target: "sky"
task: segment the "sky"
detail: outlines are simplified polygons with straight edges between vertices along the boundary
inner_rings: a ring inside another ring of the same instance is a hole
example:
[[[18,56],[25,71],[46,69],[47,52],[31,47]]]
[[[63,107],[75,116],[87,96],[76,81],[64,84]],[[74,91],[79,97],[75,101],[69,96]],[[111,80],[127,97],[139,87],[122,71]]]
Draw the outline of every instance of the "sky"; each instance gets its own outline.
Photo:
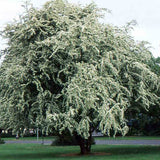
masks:
[[[106,13],[104,20],[105,23],[108,23],[119,26],[123,26],[124,25],[132,20],[136,20],[137,24],[132,32],[132,36],[133,36],[135,40],[140,41],[142,40],[147,41],[151,44],[151,51],[154,57],[160,57],[160,4],[160,0],[68,0],[68,2],[74,3],[78,3],[84,5],[89,3],[94,2],[98,5],[98,7],[110,9],[112,14]],[[24,2],[23,0],[0,0],[0,30],[8,23],[12,21],[13,21],[13,19],[18,17],[23,11],[23,7],[21,6],[25,3]],[[35,7],[42,7],[43,4],[49,0],[31,0],[31,1]],[[0,39],[1,44],[0,45],[0,49],[4,49],[6,47],[5,42],[4,40]]]

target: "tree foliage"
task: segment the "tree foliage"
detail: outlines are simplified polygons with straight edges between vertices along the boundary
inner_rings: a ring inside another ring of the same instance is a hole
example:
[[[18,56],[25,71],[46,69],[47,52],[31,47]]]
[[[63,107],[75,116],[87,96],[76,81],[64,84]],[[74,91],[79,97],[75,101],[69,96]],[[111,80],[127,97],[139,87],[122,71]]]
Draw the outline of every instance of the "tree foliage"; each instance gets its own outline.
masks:
[[[154,102],[156,103],[151,104],[149,108],[146,110],[142,107],[137,107],[137,108],[133,106],[128,108],[128,109],[126,112],[126,117],[130,123],[131,125],[130,130],[128,134],[131,135],[136,135],[134,134],[141,135],[157,135],[155,136],[159,135],[160,131],[160,127],[159,129],[160,123],[160,108],[159,101]],[[158,75],[160,75],[159,57],[157,58],[152,57],[148,62],[146,62],[150,67],[152,71]],[[160,90],[158,89],[156,89],[151,92],[153,92],[157,95],[159,96],[160,94]]]
[[[88,151],[90,151],[89,139],[93,130],[99,129],[102,133],[110,135],[110,131],[119,132],[125,135],[128,129],[126,123],[124,113],[130,106],[135,107],[140,106],[146,108],[155,103],[159,103],[159,97],[154,91],[159,91],[159,77],[151,69],[147,63],[152,57],[144,42],[137,44],[130,35],[130,30],[131,26],[127,25],[121,28],[107,24],[100,24],[99,19],[103,17],[102,13],[105,9],[100,9],[93,3],[85,6],[75,5],[62,0],[49,1],[40,9],[35,8],[27,5],[24,14],[19,17],[21,18],[7,25],[3,32],[3,37],[8,39],[8,52],[0,68],[0,116],[1,126],[16,129],[30,127],[39,127],[48,132],[54,129],[61,133],[67,130],[78,138],[81,143],[81,153],[85,152],[83,144],[88,147]]]

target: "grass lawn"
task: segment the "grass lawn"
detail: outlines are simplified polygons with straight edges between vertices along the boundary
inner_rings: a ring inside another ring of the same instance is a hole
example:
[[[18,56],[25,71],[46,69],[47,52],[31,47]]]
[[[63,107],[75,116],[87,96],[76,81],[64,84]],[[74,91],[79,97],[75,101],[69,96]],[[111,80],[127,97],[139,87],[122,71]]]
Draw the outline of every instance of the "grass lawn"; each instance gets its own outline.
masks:
[[[123,137],[119,136],[114,138],[112,137],[107,137],[103,136],[105,137],[97,137],[94,139],[101,140],[160,140],[160,136],[129,136]]]
[[[118,137],[114,137],[116,138],[111,137],[107,137],[103,136],[105,137],[95,137],[95,140],[160,140],[160,136],[132,136],[120,137],[122,136]],[[15,137],[11,138],[1,138],[6,141],[9,140],[16,140],[16,141],[21,140],[25,140],[23,141],[28,140],[37,140],[37,137],[21,137],[17,140],[16,139]],[[51,141],[55,140],[56,137],[54,136],[52,137],[44,137],[44,140],[53,140]],[[40,142],[42,139],[42,137],[39,137]]]
[[[94,145],[92,148],[92,152],[99,152],[106,153],[106,155],[97,155],[77,156],[70,156],[64,155],[62,154],[79,153],[79,147],[72,146],[68,147],[59,147],[36,144],[3,144],[5,145],[0,145],[0,160],[53,160],[82,160],[111,160],[138,160],[136,159],[143,160],[151,160],[149,159],[155,160],[159,160],[160,158],[160,146],[146,146],[138,145],[140,146],[124,145]]]

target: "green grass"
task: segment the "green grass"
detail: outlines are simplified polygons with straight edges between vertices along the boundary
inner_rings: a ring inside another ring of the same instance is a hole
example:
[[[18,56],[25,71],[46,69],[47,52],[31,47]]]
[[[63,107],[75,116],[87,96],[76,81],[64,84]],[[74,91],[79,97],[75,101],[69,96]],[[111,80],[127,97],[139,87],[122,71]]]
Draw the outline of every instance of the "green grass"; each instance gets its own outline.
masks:
[[[62,156],[62,154],[79,153],[79,147],[72,146],[68,147],[56,147],[43,145],[33,144],[3,144],[5,145],[0,145],[0,160],[83,160],[113,160],[138,160],[136,159],[143,160],[151,160],[149,159],[155,160],[159,160],[160,158],[160,146],[144,146],[138,145],[140,146],[124,145],[94,145],[92,148],[92,152],[97,152],[110,153],[107,155],[103,155],[95,156],[97,155],[78,156],[74,156],[70,157],[66,156]]]
[[[105,137],[97,137],[94,139],[101,140],[160,140],[160,136],[131,136],[121,137],[121,136],[113,138],[114,137],[107,137],[103,136]]]
[[[131,136],[129,137],[130,136],[123,137],[119,136],[121,137],[114,137],[116,138],[111,137],[107,137],[103,136],[105,137],[95,137],[96,140],[160,140],[160,136]],[[37,137],[21,137],[17,140],[37,140]],[[53,140],[57,137],[54,136],[52,137],[44,137],[44,140]],[[16,140],[16,138],[14,137],[12,138],[1,138],[4,139],[5,141],[10,140]],[[39,140],[42,140],[42,137],[39,137]]]

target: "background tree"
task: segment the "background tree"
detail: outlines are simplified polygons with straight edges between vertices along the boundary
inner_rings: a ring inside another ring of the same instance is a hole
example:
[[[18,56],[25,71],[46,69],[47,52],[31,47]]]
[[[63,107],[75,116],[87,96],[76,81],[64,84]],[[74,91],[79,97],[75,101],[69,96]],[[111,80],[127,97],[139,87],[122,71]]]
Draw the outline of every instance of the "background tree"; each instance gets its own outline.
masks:
[[[151,104],[149,108],[147,110],[142,107],[139,107],[137,108],[133,106],[134,107],[129,107],[127,111],[126,112],[126,117],[129,121],[130,126],[130,130],[128,134],[131,135],[146,135],[148,136],[159,135],[160,131],[160,116],[159,118],[160,112],[159,114],[160,108],[159,101],[158,101],[153,104]],[[153,56],[150,60],[145,62],[146,64],[150,66],[152,71],[158,75],[160,75],[160,67],[158,62],[159,58],[154,58]],[[151,91],[158,96],[160,95],[160,91],[156,89],[155,90]]]
[[[110,135],[110,131],[114,131],[114,136],[117,133],[126,134],[128,130],[124,113],[130,106],[142,107],[147,108],[152,104],[159,103],[159,97],[152,91],[159,90],[159,78],[145,62],[150,60],[153,57],[143,43],[137,44],[129,34],[130,25],[127,25],[122,28],[106,24],[102,24],[98,21],[102,16],[103,9],[100,9],[93,3],[86,6],[75,5],[61,0],[54,0],[46,3],[41,9],[37,9],[32,6],[25,6],[25,13],[15,23],[8,24],[3,32],[3,37],[8,39],[8,53],[5,58],[0,69],[0,116],[1,126],[17,130],[29,127],[39,127],[48,132],[54,129],[62,134],[66,131],[75,136],[79,143],[82,154],[90,152],[92,132],[98,128],[104,134]]]

